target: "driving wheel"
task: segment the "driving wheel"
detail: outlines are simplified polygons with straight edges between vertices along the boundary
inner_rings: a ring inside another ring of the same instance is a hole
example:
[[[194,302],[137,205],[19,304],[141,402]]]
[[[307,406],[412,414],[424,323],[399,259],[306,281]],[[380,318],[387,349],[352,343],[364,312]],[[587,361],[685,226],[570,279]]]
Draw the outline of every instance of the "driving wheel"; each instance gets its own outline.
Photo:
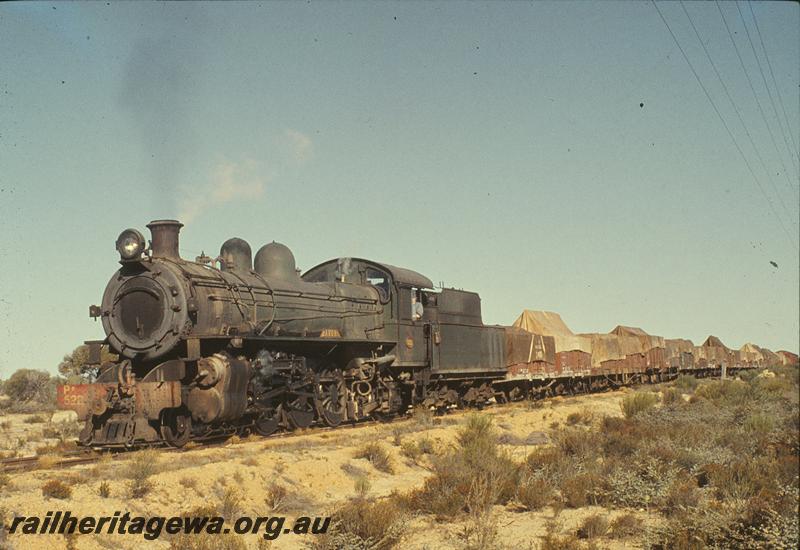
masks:
[[[298,393],[289,397],[285,405],[284,410],[288,424],[294,429],[298,429],[308,428],[313,422],[315,415],[315,410],[311,396],[305,393]]]
[[[344,381],[340,379],[338,380],[323,382],[317,385],[317,390],[315,398],[315,406],[320,417],[326,425],[333,427],[339,426],[346,417],[346,391]]]
[[[163,411],[162,416],[160,430],[163,439],[169,446],[178,448],[183,446],[190,440],[192,431],[191,418],[189,415],[181,414],[173,409]]]

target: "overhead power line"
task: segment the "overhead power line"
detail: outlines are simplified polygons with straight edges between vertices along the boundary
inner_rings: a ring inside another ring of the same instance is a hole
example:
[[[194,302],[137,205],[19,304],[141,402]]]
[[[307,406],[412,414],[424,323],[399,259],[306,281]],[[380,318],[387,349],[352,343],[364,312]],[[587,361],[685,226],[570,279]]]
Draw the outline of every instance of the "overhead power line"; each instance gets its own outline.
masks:
[[[713,70],[724,91],[726,96],[738,118],[751,145],[762,167],[767,175],[768,180],[778,200],[782,206],[789,220],[791,220],[792,216],[774,182],[770,171],[767,167],[751,135],[743,118],[710,54],[691,16],[688,11],[684,2],[680,0],[680,3],[687,18],[710,63]]]
[[[776,80],[768,53],[766,49],[752,5],[752,1],[748,1],[748,4],[764,55],[770,72],[779,102],[780,103],[786,124],[787,133],[791,139],[793,147],[792,152],[797,156],[798,152],[789,120],[782,100],[782,96]]]
[[[718,0],[715,0],[718,9],[730,39],[733,45],[741,66],[759,110],[762,119],[767,129],[777,156],[783,169],[783,173],[791,192],[792,199],[794,199],[794,194],[798,191],[798,187],[791,179],[783,158],[783,154],[779,148],[770,124],[764,112],[763,107],[756,91],[738,46]]]
[[[764,190],[760,182],[756,176],[747,158],[739,145],[725,120],[699,76],[673,31],[662,13],[655,0],[651,1],[686,62],[729,136],[744,162],[755,182],[758,188],[766,200],[773,214],[780,224],[791,244],[795,248],[797,247],[790,233],[777,213],[771,200]]]
[[[798,168],[795,164],[795,157],[788,143],[781,120],[778,114],[772,94],[764,73],[763,68],[757,53],[748,27],[738,1],[735,2],[735,3],[744,27],[761,75],[764,85],[767,90],[768,95],[775,117],[777,120],[785,144],[789,153],[790,160],[796,171]]]

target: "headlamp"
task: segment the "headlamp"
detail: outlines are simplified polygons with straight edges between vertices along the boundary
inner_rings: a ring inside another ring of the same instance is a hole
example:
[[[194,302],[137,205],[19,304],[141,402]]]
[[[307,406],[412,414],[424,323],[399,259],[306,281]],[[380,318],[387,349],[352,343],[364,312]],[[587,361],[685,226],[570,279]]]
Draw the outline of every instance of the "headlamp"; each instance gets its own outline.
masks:
[[[122,260],[132,260],[140,257],[145,247],[145,241],[143,235],[135,229],[125,229],[119,236],[116,242],[116,249],[119,253]]]

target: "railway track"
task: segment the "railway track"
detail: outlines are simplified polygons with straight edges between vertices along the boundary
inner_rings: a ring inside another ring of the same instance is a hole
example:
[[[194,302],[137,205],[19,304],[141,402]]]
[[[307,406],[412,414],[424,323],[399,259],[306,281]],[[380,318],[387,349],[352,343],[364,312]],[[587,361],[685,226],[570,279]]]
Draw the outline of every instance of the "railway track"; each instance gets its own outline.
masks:
[[[6,473],[24,471],[40,468],[65,468],[97,462],[107,456],[117,460],[125,456],[133,449],[120,448],[111,450],[106,448],[105,452],[88,449],[67,452],[56,456],[54,462],[53,455],[20,457],[4,459],[0,460],[0,473]],[[316,426],[300,430],[278,432],[263,438],[265,442],[273,440],[306,436],[335,431],[406,422],[410,422],[411,418],[407,415],[379,419],[366,419],[362,421],[342,424],[336,427],[324,426]],[[205,439],[193,440],[186,447],[174,448],[161,445],[136,447],[135,451],[146,448],[157,448],[166,453],[185,453],[228,445],[233,433],[220,436],[215,436]],[[575,397],[618,390],[618,388],[605,388],[599,391],[578,392],[565,395],[562,397]],[[475,408],[447,410],[445,414],[449,415],[469,414]],[[493,408],[504,403],[486,404],[483,408]],[[539,399],[548,400],[553,397],[545,397]]]
[[[56,455],[42,455],[8,458],[0,460],[0,473],[10,473],[37,469],[54,468],[60,469],[75,466],[94,463],[110,456],[112,460],[119,459],[125,457],[131,449],[121,448],[104,452],[88,449],[71,451]],[[344,424],[336,428],[325,426],[313,427],[306,430],[278,432],[262,439],[266,441],[277,439],[285,439],[313,435],[334,430],[364,428],[370,426],[390,424],[398,422],[409,421],[405,416],[378,421],[370,420],[363,422]],[[231,436],[211,438],[204,440],[194,440],[192,445],[182,448],[175,448],[162,446],[138,447],[134,451],[146,448],[157,448],[166,453],[186,453],[228,445]]]

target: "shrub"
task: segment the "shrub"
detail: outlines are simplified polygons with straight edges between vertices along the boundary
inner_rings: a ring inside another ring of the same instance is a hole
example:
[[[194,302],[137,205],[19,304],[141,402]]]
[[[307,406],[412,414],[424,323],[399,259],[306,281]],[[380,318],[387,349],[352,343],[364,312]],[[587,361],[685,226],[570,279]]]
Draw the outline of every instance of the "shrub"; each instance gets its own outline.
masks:
[[[581,458],[594,458],[602,449],[602,435],[596,432],[578,428],[562,428],[554,433],[552,436],[555,446],[565,455]]]
[[[594,514],[585,518],[581,525],[577,531],[578,538],[589,539],[605,536],[609,530],[609,523],[606,517],[598,514]]]
[[[29,416],[22,421],[27,424],[39,424],[48,422],[46,418],[43,415],[38,414]]]
[[[291,512],[298,511],[307,513],[316,507],[314,501],[303,494],[289,491],[285,486],[273,482],[267,488],[267,495],[265,502],[273,512]]]
[[[356,452],[355,458],[363,458],[368,460],[376,469],[390,474],[394,473],[394,465],[390,454],[383,446],[375,442],[369,442]]]
[[[100,483],[98,489],[98,493],[100,497],[105,498],[109,498],[111,491],[111,487],[108,481],[104,481]]]
[[[634,507],[646,507],[662,501],[669,489],[678,472],[675,467],[664,463],[651,456],[638,456],[633,460],[621,460],[613,464],[609,469],[606,480],[610,499],[618,505]]]
[[[265,500],[270,509],[277,512],[282,509],[288,493],[288,491],[285,486],[273,482],[267,489],[267,496]]]
[[[697,379],[693,376],[689,375],[679,375],[676,379],[674,383],[675,387],[683,391],[689,391],[693,390],[697,387],[699,383]]]
[[[343,548],[381,550],[388,550],[398,545],[406,531],[405,516],[397,505],[389,500],[380,500],[374,501],[358,499],[346,503],[331,513],[331,527],[327,533],[315,536],[308,544],[314,550],[338,550]]]
[[[589,409],[584,409],[583,411],[570,413],[567,417],[566,422],[569,425],[576,425],[578,424],[589,425],[593,422],[595,417],[594,412]]]
[[[72,493],[71,487],[62,481],[53,479],[42,485],[41,489],[43,496],[61,499],[66,499],[70,497]]]
[[[674,388],[664,388],[661,393],[661,401],[663,405],[673,405],[682,402],[682,398],[680,392]]]
[[[523,477],[517,489],[516,498],[519,503],[528,510],[532,511],[540,509],[548,504],[554,495],[554,491],[551,485],[544,479],[528,475]]]
[[[233,487],[226,487],[224,490],[221,498],[219,507],[220,515],[228,520],[230,520],[236,516],[242,509],[241,505],[243,500],[241,492],[237,489]]]
[[[61,460],[59,456],[51,454],[46,454],[38,457],[37,464],[37,469],[50,469],[54,467],[59,464]]]
[[[775,421],[773,417],[760,411],[749,416],[745,421],[743,428],[747,431],[757,435],[763,435],[767,434],[773,430],[775,426]]]
[[[434,441],[428,437],[422,437],[417,441],[417,445],[420,451],[424,454],[435,454],[436,450]]]
[[[413,441],[403,441],[401,447],[401,454],[409,458],[415,462],[419,459],[422,453],[417,444]]]
[[[614,519],[610,524],[611,533],[610,533],[613,538],[624,538],[638,535],[641,529],[642,521],[632,514],[626,513]]]
[[[721,499],[736,500],[747,499],[756,495],[762,491],[776,492],[777,488],[775,484],[773,465],[768,459],[757,460],[743,459],[724,465],[709,465],[705,469],[711,485],[716,489],[717,497]]]
[[[691,507],[695,507],[699,504],[701,496],[696,483],[694,479],[690,478],[684,479],[676,479],[671,485],[663,500],[662,509],[667,512],[673,512],[677,510],[686,509]]]
[[[497,438],[488,416],[471,415],[457,435],[457,447],[432,459],[433,475],[427,478],[421,488],[411,492],[407,498],[409,507],[432,514],[451,517],[463,511],[473,513],[482,512],[495,503],[505,503],[515,496],[520,467],[497,447]]]
[[[567,478],[562,482],[561,489],[561,493],[565,503],[568,507],[577,508],[590,504],[595,505],[604,501],[605,489],[605,481],[603,477],[595,473],[585,472]]]
[[[489,548],[497,548],[498,526],[497,518],[490,509],[470,514],[465,522],[462,531],[457,535],[463,540],[463,544],[462,548],[466,550],[483,550]]]
[[[621,408],[623,413],[626,418],[630,419],[639,414],[653,408],[658,401],[658,397],[655,394],[643,392],[635,392],[625,396],[621,403]]]
[[[216,534],[201,532],[201,533],[185,534],[181,534],[169,538],[169,550],[248,550],[248,548],[245,537],[232,533],[222,533]],[[218,509],[209,505],[197,507],[180,514],[185,517],[219,517],[221,515]],[[262,548],[259,544],[258,548]]]
[[[697,388],[695,394],[697,397],[707,399],[718,403],[726,401],[735,402],[740,402],[752,397],[752,391],[750,385],[744,382],[735,380],[720,380],[707,383]]]

